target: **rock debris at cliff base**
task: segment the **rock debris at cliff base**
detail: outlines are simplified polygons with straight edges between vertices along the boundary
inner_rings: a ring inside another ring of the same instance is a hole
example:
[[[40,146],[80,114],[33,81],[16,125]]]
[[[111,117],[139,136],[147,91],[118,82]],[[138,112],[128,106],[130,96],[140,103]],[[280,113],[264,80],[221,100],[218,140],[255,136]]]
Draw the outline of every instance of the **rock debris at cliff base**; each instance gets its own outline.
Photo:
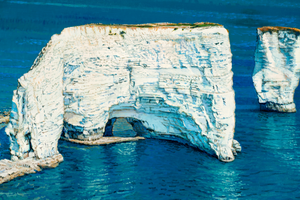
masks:
[[[44,168],[55,168],[60,163],[64,160],[61,154],[57,154],[47,158],[42,159],[28,158],[22,160],[14,161],[9,160],[5,159],[4,160],[0,160],[0,184],[11,180],[15,178],[29,174],[35,173],[42,170]]]
[[[135,141],[142,140],[146,139],[144,137],[140,137],[136,136],[138,137],[103,137],[97,140],[89,141],[85,141],[73,139],[67,138],[62,137],[62,139],[70,142],[80,144],[93,146],[94,145],[102,145],[113,144],[126,142],[130,142]]]
[[[6,126],[9,122],[9,117],[10,119],[9,114],[10,116],[10,111],[0,111],[0,129],[1,129]]]

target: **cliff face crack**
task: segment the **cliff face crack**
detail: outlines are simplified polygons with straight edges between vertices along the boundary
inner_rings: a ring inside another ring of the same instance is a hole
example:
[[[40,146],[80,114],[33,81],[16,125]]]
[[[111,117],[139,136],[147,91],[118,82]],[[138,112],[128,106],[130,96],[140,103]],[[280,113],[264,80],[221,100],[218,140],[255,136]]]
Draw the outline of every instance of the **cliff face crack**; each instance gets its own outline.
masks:
[[[63,132],[63,138],[92,141],[103,137],[104,132],[112,132],[112,125],[117,118],[125,119],[132,125],[133,129],[139,136],[175,140],[189,144],[217,157],[223,161],[232,161],[235,153],[241,148],[233,138],[235,122],[234,115],[235,108],[234,93],[232,88],[231,53],[227,29],[219,25],[209,24],[150,24],[146,26],[106,25],[90,25],[68,28],[62,31],[61,35],[54,35],[48,44],[39,55],[30,71],[19,79],[20,86],[14,92],[12,114],[10,122],[6,129],[6,133],[10,136],[12,158],[16,160],[28,157],[46,158],[57,155],[57,142]]]

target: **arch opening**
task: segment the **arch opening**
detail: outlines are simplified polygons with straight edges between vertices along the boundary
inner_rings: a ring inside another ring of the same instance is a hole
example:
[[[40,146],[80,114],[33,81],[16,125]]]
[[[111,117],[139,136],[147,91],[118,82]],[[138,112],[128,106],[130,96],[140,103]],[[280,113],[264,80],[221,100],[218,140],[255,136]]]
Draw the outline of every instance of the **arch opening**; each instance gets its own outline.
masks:
[[[139,136],[138,134],[133,128],[132,124],[128,122],[128,118],[118,117],[120,118],[113,118],[108,120],[105,127],[105,131],[103,135],[103,137],[134,137]]]

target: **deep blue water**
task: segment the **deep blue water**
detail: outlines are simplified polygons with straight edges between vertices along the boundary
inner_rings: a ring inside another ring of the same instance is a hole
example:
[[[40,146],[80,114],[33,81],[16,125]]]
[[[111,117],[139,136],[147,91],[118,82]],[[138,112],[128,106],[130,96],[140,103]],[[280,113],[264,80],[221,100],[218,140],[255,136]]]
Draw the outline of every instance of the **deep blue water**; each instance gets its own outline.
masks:
[[[240,0],[212,0],[208,1],[196,0],[155,0],[151,1],[139,0],[92,1],[74,0],[6,1],[0,0],[0,109],[8,109],[11,105],[12,92],[17,86],[17,79],[29,69],[37,55],[53,34],[58,33],[65,27],[93,23],[116,23],[185,22],[215,22],[224,25],[229,31],[233,58],[234,86],[237,104],[235,137],[242,145],[242,151],[233,163],[223,163],[194,148],[173,142],[157,140],[148,140],[103,146],[88,147],[60,141],[59,150],[66,160],[56,168],[25,176],[4,184],[0,185],[0,199],[158,199],[300,199],[300,113],[276,113],[260,112],[251,77],[254,64],[254,54],[256,42],[256,28],[263,26],[284,26],[300,28],[300,2],[296,0],[254,0],[250,1]],[[0,159],[9,158],[8,140],[2,128],[0,132]],[[300,111],[300,89],[296,89],[295,102]]]

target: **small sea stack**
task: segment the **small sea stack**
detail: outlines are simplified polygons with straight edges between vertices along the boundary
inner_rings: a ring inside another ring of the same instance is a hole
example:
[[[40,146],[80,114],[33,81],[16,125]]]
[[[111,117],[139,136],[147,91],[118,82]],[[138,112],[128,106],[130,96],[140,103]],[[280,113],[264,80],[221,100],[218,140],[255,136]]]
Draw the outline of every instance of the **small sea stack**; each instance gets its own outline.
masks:
[[[255,88],[257,92],[260,109],[265,111],[286,112],[296,112],[296,109],[294,101],[294,92],[299,83],[300,67],[300,29],[283,27],[263,27],[257,29],[257,44],[255,54],[255,66],[253,74],[253,80]]]

